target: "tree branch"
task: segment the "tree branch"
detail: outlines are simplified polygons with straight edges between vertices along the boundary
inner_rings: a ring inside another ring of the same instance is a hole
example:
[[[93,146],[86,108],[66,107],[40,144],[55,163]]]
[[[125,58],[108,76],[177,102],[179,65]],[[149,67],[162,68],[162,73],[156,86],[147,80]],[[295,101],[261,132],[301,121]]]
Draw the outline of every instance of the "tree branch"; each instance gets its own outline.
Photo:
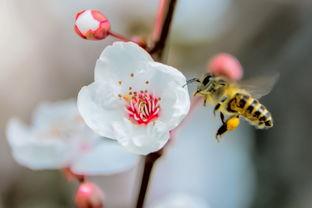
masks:
[[[155,60],[160,61],[162,60],[163,52],[166,45],[167,40],[170,29],[171,24],[177,1],[178,0],[161,0],[160,3],[156,19],[153,35],[153,41],[154,43],[152,47],[148,52],[153,56]],[[145,158],[144,168],[142,178],[139,195],[138,198],[136,208],[143,208],[146,195],[150,179],[151,173],[153,169],[155,163],[163,154],[165,147],[166,149],[167,143],[161,150],[148,154]]]
[[[177,0],[161,0],[159,8],[157,18],[156,16],[156,21],[153,34],[153,40],[154,44],[148,53],[152,54],[157,61],[161,61],[163,53],[167,40],[170,29],[171,24],[173,17],[174,11],[176,6]]]

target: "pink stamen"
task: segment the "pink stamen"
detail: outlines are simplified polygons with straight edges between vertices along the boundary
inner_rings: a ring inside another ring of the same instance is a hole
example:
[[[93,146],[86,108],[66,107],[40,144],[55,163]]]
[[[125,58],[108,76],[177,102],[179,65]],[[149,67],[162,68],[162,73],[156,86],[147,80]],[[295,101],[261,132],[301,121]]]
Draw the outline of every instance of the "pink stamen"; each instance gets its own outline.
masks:
[[[136,94],[135,94],[128,103],[126,110],[130,119],[137,124],[142,125],[146,125],[152,121],[153,120],[159,117],[160,107],[159,102],[159,98],[147,92],[140,92]]]

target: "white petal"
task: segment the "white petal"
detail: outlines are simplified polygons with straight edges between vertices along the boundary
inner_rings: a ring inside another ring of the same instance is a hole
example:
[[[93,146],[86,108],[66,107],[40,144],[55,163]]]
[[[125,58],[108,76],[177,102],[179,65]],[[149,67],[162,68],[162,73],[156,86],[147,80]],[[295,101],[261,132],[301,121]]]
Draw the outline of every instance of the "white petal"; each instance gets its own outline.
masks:
[[[186,84],[186,79],[184,75],[178,70],[173,67],[161,63],[155,62],[151,62],[153,63],[149,63],[148,67],[151,69],[157,70],[157,73],[154,74],[151,81],[158,81],[158,84],[157,82],[153,83],[156,84],[158,90],[159,89],[162,93],[162,91],[167,89],[167,86],[163,86],[169,83],[173,83],[177,86],[182,87]]]
[[[136,44],[131,42],[114,42],[112,46],[108,46],[104,49],[97,62],[95,69],[95,80],[113,80],[116,82],[120,80],[124,81],[130,79],[133,72],[134,77],[136,73],[141,70],[142,66],[148,62],[154,61],[151,57],[146,51]]]
[[[12,150],[13,155],[16,161],[20,164],[29,168],[34,169],[56,169],[64,167],[69,163],[75,153],[74,147],[67,144],[60,140],[45,139],[39,140],[33,136],[32,132],[26,126],[16,119],[13,119],[9,121],[7,129],[7,138]]]
[[[117,143],[112,141],[107,141],[107,139],[102,139],[98,144],[88,152],[84,154],[80,155],[80,157],[72,164],[71,168],[74,172],[78,174],[95,175],[109,175],[123,172],[128,170],[134,167],[138,164],[139,156],[135,155],[128,152]]]
[[[166,144],[169,139],[169,131],[166,127],[166,125],[159,122],[155,126],[152,122],[146,126],[133,125],[128,119],[124,119],[123,123],[115,123],[114,127],[116,132],[116,138],[121,145],[125,147],[129,151],[133,153],[142,155],[146,155],[152,152],[154,152],[162,148]]]
[[[182,73],[176,69],[172,67],[159,63],[154,63],[150,64],[151,68],[158,71],[154,75],[150,81],[151,86],[155,95],[161,98],[160,105],[161,108],[159,120],[164,123],[168,125],[169,130],[171,130],[177,126],[187,114],[189,110],[190,106],[190,100],[187,86],[183,86],[186,84],[186,79]]]
[[[89,127],[101,136],[111,138],[115,138],[115,134],[112,126],[115,122],[119,122],[123,117],[125,113],[123,102],[118,97],[118,93],[109,83],[99,82],[95,82],[91,84],[82,88],[78,95],[78,108],[81,115]]]
[[[170,89],[162,95],[161,106],[159,121],[161,121],[168,124],[168,128],[171,130],[178,126],[178,125],[184,118],[187,114],[190,108],[189,95],[185,93],[186,92],[182,89],[178,89],[178,87],[173,95]]]

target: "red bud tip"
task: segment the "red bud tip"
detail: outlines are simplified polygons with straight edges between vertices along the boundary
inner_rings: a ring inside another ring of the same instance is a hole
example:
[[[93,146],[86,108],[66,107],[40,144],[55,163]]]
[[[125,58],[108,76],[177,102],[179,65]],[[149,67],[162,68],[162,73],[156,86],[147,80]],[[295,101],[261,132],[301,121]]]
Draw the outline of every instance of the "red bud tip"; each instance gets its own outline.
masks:
[[[110,27],[110,23],[109,21],[100,11],[96,10],[84,10],[79,12],[78,12],[75,17],[75,22],[74,29],[77,34],[81,37],[85,39],[92,40],[100,40],[104,39],[109,35]]]
[[[79,208],[104,208],[104,194],[100,188],[96,185],[93,183],[89,182],[85,182],[81,184],[80,185],[76,193],[75,199],[76,207]]]
[[[220,53],[213,57],[208,64],[208,71],[216,75],[221,75],[236,81],[241,79],[243,75],[243,70],[241,65],[239,61],[233,56],[229,54],[224,53]]]

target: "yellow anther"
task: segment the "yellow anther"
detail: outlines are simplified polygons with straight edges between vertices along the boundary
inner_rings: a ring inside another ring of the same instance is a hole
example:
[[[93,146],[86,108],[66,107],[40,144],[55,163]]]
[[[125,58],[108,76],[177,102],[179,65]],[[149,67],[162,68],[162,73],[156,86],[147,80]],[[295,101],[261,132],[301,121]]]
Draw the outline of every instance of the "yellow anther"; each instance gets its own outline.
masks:
[[[130,102],[130,101],[132,98],[132,96],[128,95],[124,95],[123,98],[125,101]]]
[[[227,129],[228,130],[232,130],[236,129],[239,125],[240,123],[240,119],[237,117],[233,117],[226,121]]]

